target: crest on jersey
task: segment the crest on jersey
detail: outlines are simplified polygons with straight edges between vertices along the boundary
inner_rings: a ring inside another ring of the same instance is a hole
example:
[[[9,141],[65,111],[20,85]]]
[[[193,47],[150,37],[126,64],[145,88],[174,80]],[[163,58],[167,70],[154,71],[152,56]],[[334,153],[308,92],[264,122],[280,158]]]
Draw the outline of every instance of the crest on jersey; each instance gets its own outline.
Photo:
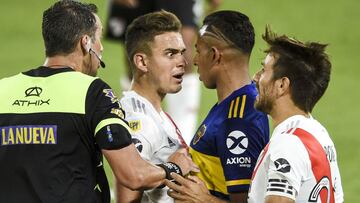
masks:
[[[135,146],[139,152],[140,154],[142,152],[143,148],[143,146],[140,140],[136,138],[132,138],[132,141]]]
[[[129,127],[131,128],[133,132],[137,132],[137,131],[141,130],[142,127],[141,122],[140,120],[134,120],[127,122],[129,123]]]
[[[111,99],[111,103],[118,103],[120,109],[121,107],[122,109],[120,102],[120,101],[114,93],[112,89],[103,89],[103,94],[104,92],[105,96],[110,98]]]
[[[197,143],[205,133],[207,128],[205,124],[204,124],[200,127],[199,128],[195,135],[193,139],[193,145],[197,144]]]
[[[248,139],[246,135],[243,132],[239,131],[235,130],[237,131],[232,131],[228,136],[226,142],[227,147],[231,153],[238,155],[239,155],[245,152],[248,146]]]
[[[286,173],[290,172],[291,168],[289,163],[286,159],[282,158],[280,158],[275,161],[274,162],[275,166],[277,171],[284,173]]]

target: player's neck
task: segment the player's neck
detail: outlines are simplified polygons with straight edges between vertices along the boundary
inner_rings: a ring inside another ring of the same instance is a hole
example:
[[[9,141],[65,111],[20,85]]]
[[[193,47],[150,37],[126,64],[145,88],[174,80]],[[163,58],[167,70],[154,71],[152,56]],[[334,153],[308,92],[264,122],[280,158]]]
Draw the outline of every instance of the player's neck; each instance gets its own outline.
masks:
[[[233,62],[235,63],[228,63],[221,67],[219,68],[221,69],[218,77],[217,86],[216,90],[217,90],[218,103],[222,102],[225,99],[231,94],[235,91],[251,83],[251,80],[249,75],[248,70],[247,64],[243,64],[240,68],[238,63]]]
[[[307,113],[300,109],[291,102],[286,102],[288,103],[282,102],[276,102],[278,103],[274,104],[272,111],[269,114],[271,117],[273,121],[272,123],[274,128],[284,121],[290,117],[297,115],[302,115],[308,118],[310,117],[309,113]]]

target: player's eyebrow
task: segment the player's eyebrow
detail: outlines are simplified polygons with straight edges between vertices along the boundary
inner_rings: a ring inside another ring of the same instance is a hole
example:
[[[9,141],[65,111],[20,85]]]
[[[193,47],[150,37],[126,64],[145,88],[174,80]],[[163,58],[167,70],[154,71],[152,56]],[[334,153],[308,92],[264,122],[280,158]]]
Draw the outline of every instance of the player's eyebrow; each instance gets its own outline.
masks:
[[[177,53],[181,52],[179,53],[183,53],[187,50],[185,48],[180,50],[181,49],[168,48],[164,50],[166,52]]]

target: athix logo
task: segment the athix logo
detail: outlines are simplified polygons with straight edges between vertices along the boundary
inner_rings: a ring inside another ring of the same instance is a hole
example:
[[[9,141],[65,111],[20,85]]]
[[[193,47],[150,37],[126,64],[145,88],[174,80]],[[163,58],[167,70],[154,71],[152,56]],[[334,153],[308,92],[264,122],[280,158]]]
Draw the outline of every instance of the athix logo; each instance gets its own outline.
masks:
[[[30,98],[28,99],[19,99],[15,100],[12,104],[14,106],[23,106],[27,107],[32,106],[39,106],[46,105],[44,104],[50,105],[50,99],[45,100],[41,99]],[[43,91],[44,90],[40,87],[35,86],[33,87],[27,88],[24,93],[25,93],[25,98],[28,97],[40,97],[40,96]]]
[[[31,87],[25,90],[25,96],[27,97],[31,96],[35,96],[40,97],[41,92],[42,94],[42,89],[43,88],[39,87],[34,86],[36,87]]]
[[[290,172],[290,170],[291,168],[289,163],[286,159],[280,158],[275,161],[274,162],[275,166],[277,171],[284,173]]]
[[[231,153],[239,155],[245,152],[248,146],[248,139],[244,133],[240,131],[232,131],[228,136],[226,143],[228,148]]]

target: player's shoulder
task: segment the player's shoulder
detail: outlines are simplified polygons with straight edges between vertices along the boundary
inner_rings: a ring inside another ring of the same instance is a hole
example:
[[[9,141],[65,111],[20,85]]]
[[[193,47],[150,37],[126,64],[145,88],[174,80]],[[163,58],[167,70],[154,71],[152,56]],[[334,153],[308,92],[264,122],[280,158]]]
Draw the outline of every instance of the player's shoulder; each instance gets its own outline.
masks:
[[[235,91],[225,100],[227,109],[225,110],[227,115],[227,118],[230,119],[247,120],[251,120],[260,116],[265,117],[266,117],[266,115],[258,111],[254,108],[254,103],[256,99],[257,93],[257,91],[254,84],[252,83],[251,83]]]
[[[158,132],[157,126],[155,121],[154,120],[151,115],[151,109],[149,106],[148,102],[147,102],[140,96],[134,92],[132,91],[125,91],[127,92],[123,92],[123,96],[120,100],[121,105],[125,112],[125,119],[129,124],[129,125],[133,132],[133,134],[143,133],[149,136]]]
[[[123,91],[123,96],[120,100],[121,103],[125,111],[131,113],[129,114],[142,115],[145,117],[148,115],[149,115],[149,105],[144,98],[137,94],[133,91],[125,91],[124,93]]]

